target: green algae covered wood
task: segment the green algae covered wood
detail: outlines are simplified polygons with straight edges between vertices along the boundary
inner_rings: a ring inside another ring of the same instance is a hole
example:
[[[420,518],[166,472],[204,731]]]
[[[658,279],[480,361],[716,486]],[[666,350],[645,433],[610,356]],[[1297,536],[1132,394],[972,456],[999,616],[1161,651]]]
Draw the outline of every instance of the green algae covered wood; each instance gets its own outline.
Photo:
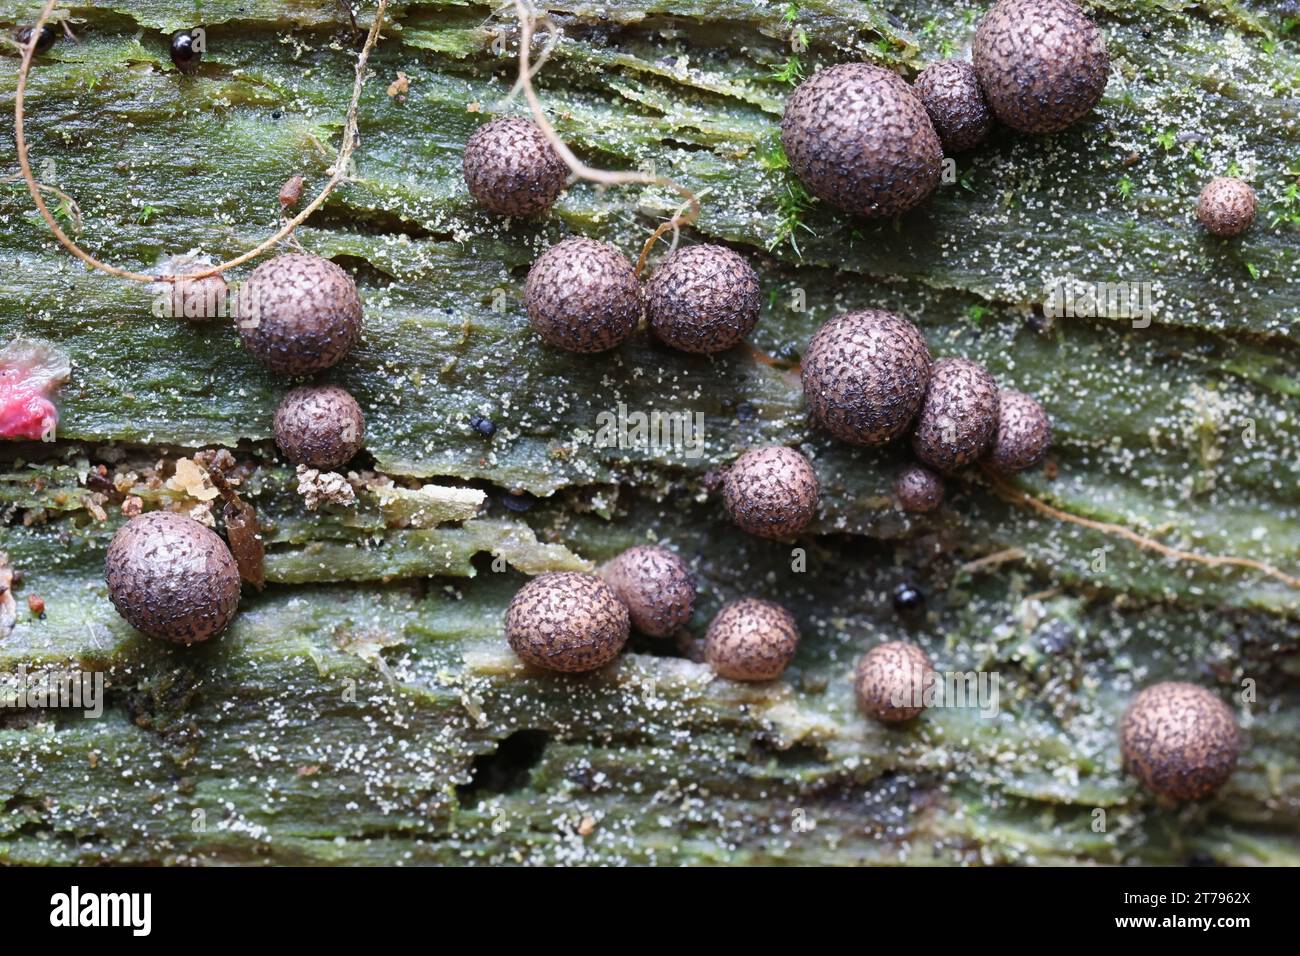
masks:
[[[614,242],[631,256],[679,200],[663,188],[573,186],[541,220],[502,222],[471,205],[460,178],[460,146],[478,124],[502,111],[516,72],[514,19],[472,2],[394,4],[361,104],[355,172],[296,238],[355,273],[366,309],[365,341],[327,376],[361,400],[372,461],[353,506],[308,509],[269,441],[271,413],[288,383],[265,374],[226,326],[154,318],[151,290],[86,271],[51,240],[20,180],[0,183],[0,334],[52,342],[71,359],[57,443],[0,446],[0,549],[22,574],[14,627],[0,637],[0,669],[103,670],[109,687],[103,716],[0,710],[0,860],[12,862],[572,863],[1299,862],[1300,592],[1255,571],[1172,562],[1121,540],[1010,505],[978,479],[951,483],[946,508],[923,520],[900,517],[887,498],[902,451],[849,449],[809,429],[794,367],[813,329],[843,309],[889,307],[917,321],[936,355],[968,355],[1043,402],[1055,420],[1054,477],[1035,471],[1018,486],[1074,514],[1124,525],[1175,547],[1300,569],[1300,167],[1300,14],[1263,1],[1094,3],[1114,64],[1103,106],[1078,127],[1046,139],[995,132],[920,209],[893,223],[856,220],[809,202],[785,169],[775,126],[795,75],[853,57],[905,72],[968,49],[980,3],[625,2],[552,4],[562,36],[537,83],[558,131],[593,165],[666,173],[704,198],[696,236],[745,251],[764,283],[764,308],[752,345],[711,359],[667,351],[641,335],[613,353],[580,359],[539,345],[519,301],[526,268],[547,244],[575,232]],[[59,40],[32,71],[27,110],[33,168],[79,204],[88,251],[133,270],[194,249],[223,259],[248,249],[276,227],[281,184],[300,172],[311,196],[323,183],[342,129],[358,39],[333,0],[122,2],[60,6],[78,41]],[[502,641],[501,614],[526,573],[592,567],[633,543],[664,540],[688,557],[702,579],[695,638],[723,601],[752,592],[789,605],[804,632],[800,653],[781,682],[753,687],[713,680],[685,646],[637,638],[616,667],[582,679],[524,672]],[[267,589],[249,590],[231,631],[205,647],[157,647],[115,616],[102,583],[102,555],[121,518],[122,491],[105,491],[99,466],[147,507],[186,497],[164,485],[179,456],[230,447],[267,532]],[[1207,803],[1169,808],[1140,792],[1119,766],[1117,721],[1134,690],[1160,679],[1192,680],[1230,696],[1248,680],[1256,699],[1240,709],[1249,747],[1223,793]],[[801,555],[731,529],[709,488],[709,470],[763,442],[796,443],[813,458],[823,484],[823,508]],[[864,722],[853,708],[850,674],[864,648],[900,636],[921,642],[941,670],[997,672],[1000,714],[940,708],[900,730]],[[597,417],[619,409],[703,414],[701,453],[599,446]],[[1045,286],[1061,280],[1147,283],[1153,319],[1042,316]],[[1212,240],[1193,226],[1194,199],[1206,179],[1235,168],[1262,200],[1257,225],[1237,241]],[[210,48],[195,76],[178,76],[166,55],[169,32],[203,22]],[[928,594],[926,618],[907,625],[890,608],[889,591],[905,579]],[[39,4],[4,2],[0,22],[25,23]],[[0,106],[12,111],[13,68],[0,81]],[[386,92],[400,70],[410,81],[404,98]],[[27,611],[26,594],[45,598],[44,620]],[[16,173],[10,125],[0,135]]]

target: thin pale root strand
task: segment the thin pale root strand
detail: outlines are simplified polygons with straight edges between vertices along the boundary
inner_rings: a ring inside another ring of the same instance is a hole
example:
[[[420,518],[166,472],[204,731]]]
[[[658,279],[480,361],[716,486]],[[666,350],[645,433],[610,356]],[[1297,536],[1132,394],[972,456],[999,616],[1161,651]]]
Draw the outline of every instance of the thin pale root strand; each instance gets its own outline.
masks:
[[[519,75],[510,97],[522,90],[533,119],[551,146],[570,169],[575,178],[603,185],[625,185],[636,184],[663,187],[678,193],[683,199],[683,205],[674,216],[655,230],[644,246],[637,263],[637,274],[641,274],[651,247],[666,233],[672,230],[674,246],[681,226],[697,222],[700,211],[700,200],[693,192],[668,178],[637,171],[611,171],[591,167],[580,161],[558,135],[546,117],[532,80],[548,58],[557,41],[557,31],[549,18],[538,14],[527,0],[513,0],[520,26]],[[534,32],[539,23],[546,27],[548,40],[536,64],[531,63],[531,45]]]
[[[1176,561],[1196,563],[1212,567],[1237,567],[1256,571],[1282,582],[1292,588],[1300,588],[1300,579],[1259,560],[1231,555],[1204,555],[1171,547],[1121,525],[1078,516],[1057,508],[1023,491],[1008,484],[986,469],[985,474],[995,491],[1006,500],[1057,520],[1077,525],[1109,535],[1124,538],[1140,548],[1152,551]]]
[[[1022,548],[1013,547],[985,555],[977,559],[962,564],[959,569],[961,572],[969,574],[986,569],[995,569],[1006,563],[1019,561],[1026,557],[1026,553]]]
[[[251,250],[237,257],[205,269],[181,275],[152,275],[134,272],[105,263],[87,253],[66,235],[48,209],[41,194],[43,186],[35,180],[30,166],[24,126],[24,102],[29,72],[37,39],[58,0],[47,0],[32,29],[31,40],[24,46],[15,99],[15,125],[16,147],[21,171],[38,211],[56,238],[70,253],[90,267],[119,278],[142,283],[189,281],[216,275],[260,257],[291,235],[297,227],[322,206],[335,187],[348,178],[346,174],[348,162],[359,142],[357,123],[358,109],[369,56],[378,39],[389,0],[379,0],[365,43],[358,57],[354,85],[342,139],[334,165],[334,171],[316,198],[266,240]]]

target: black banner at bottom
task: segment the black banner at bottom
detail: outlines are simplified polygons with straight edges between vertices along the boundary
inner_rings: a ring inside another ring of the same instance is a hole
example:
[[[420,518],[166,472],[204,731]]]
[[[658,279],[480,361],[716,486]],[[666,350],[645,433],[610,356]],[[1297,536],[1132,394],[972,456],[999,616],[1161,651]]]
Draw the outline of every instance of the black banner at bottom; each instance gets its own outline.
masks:
[[[9,869],[0,870],[0,898],[9,948],[16,949],[32,937],[44,942],[71,935],[129,944],[137,940],[276,943],[374,944],[377,935],[426,927],[432,942],[462,939],[464,933],[487,932],[495,944],[514,932],[535,933],[542,928],[625,932],[642,920],[666,934],[675,925],[692,936],[721,934],[731,944],[754,933],[815,931],[878,919],[897,929],[927,927],[926,932],[959,932],[964,924],[988,941],[990,932],[1042,930],[1058,940],[1106,937],[1180,938],[1191,933],[1226,942],[1257,930],[1279,932],[1294,894],[1293,871],[1258,869],[804,869],[650,870],[368,869],[216,868],[192,869]]]

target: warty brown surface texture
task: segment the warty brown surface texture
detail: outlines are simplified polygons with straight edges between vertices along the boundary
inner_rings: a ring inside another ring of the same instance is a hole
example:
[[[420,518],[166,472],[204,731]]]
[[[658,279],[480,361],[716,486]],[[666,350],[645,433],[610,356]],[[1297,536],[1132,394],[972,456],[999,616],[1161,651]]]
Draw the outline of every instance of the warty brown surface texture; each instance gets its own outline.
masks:
[[[284,375],[305,375],[331,367],[343,359],[359,339],[362,325],[362,307],[355,283],[341,267],[330,261],[311,254],[289,253],[268,260],[254,270],[241,293],[239,335],[248,352],[271,371]]]
[[[1199,197],[1196,213],[1198,219],[1207,230],[1217,236],[1228,237],[1241,234],[1253,223],[1257,210],[1257,199],[1254,189],[1242,180],[1232,177],[1216,177],[1205,186]]]
[[[525,284],[525,305],[532,326],[548,344],[577,353],[596,353],[616,347],[634,331],[643,311],[640,284],[631,262],[612,245],[581,237],[571,237],[553,246],[539,257],[530,270]]]
[[[660,545],[640,545],[624,551],[603,569],[602,576],[629,610],[632,626],[640,632],[655,637],[671,637],[691,619],[697,595],[695,576],[684,560],[675,553]]]
[[[240,602],[240,579],[237,565],[224,541],[213,531],[193,519],[173,512],[154,511],[132,518],[115,533],[106,556],[105,573],[110,599],[120,614],[137,629],[153,637],[186,644],[204,641],[223,630],[234,616]]]
[[[505,117],[493,120],[478,128],[466,142],[462,163],[464,179],[472,196],[491,211],[506,216],[529,216],[538,214],[551,206],[565,187],[570,171],[534,122],[520,117]]]
[[[299,387],[288,392],[279,403],[274,418],[273,430],[276,444],[289,462],[323,470],[332,471],[345,464],[361,449],[364,439],[364,417],[359,405],[350,393],[337,385]]]
[[[897,503],[902,510],[913,513],[928,513],[936,510],[943,501],[945,489],[942,477],[926,467],[919,465],[909,465],[900,470],[893,483],[892,490]]]
[[[719,676],[740,681],[764,681],[776,678],[785,670],[797,651],[800,637],[794,618],[786,609],[775,603],[755,598],[745,598],[724,605],[710,624],[705,639],[705,656],[708,663]]]
[[[972,64],[967,62],[949,59],[933,64],[923,70],[914,81],[913,87],[925,106],[946,152],[955,153],[970,149],[980,144],[988,134],[992,123],[992,116]]]
[[[828,321],[815,333],[803,355],[801,374],[804,395],[814,421],[839,439],[858,444],[882,444],[904,433],[921,409],[931,372],[931,357],[923,335],[912,323],[888,311],[865,310],[844,314]]]
[[[923,104],[908,84],[893,72],[865,63],[845,63],[824,69],[802,83],[789,98],[781,123],[781,140],[793,172],[811,193],[840,209],[870,217],[887,217],[907,211],[925,199],[939,183],[943,156],[940,141]]]
[[[786,446],[766,446],[743,453],[727,470],[723,478],[723,504],[735,524],[743,530],[761,537],[776,539],[788,538],[801,532],[816,516],[820,495],[820,488],[815,469],[804,454]]]
[[[999,417],[999,395],[996,382],[983,366],[966,358],[942,358],[934,363],[928,387],[912,441],[913,452],[921,461],[943,473],[949,473],[975,462],[986,454],[995,436]]]
[[[1234,769],[1240,750],[1241,740],[1232,711],[1219,697],[1197,685],[1180,682],[1165,682],[1146,688],[1135,697],[1124,715],[1121,733],[1121,748],[1125,765],[1148,789],[1172,799],[1185,800],[1199,799],[1210,795],[1226,781]]]
[[[1109,78],[1109,60],[1103,34],[1073,0],[1000,0],[984,17],[977,30],[972,52],[973,65],[989,105],[999,121],[1024,133],[1048,133],[1062,130],[1086,116],[1100,100]]]
[[[1002,389],[999,394],[999,407],[997,431],[987,459],[988,464],[997,472],[1008,475],[1033,468],[1042,462],[1048,453],[1052,435],[1050,419],[1039,402],[1018,390]]]
[[[583,672],[597,669],[609,663],[619,655],[629,636],[629,612],[609,586],[597,576],[579,572],[549,572],[532,579],[518,591],[508,607],[505,618],[506,637],[511,648],[522,661],[533,666],[561,672]]]
[[[646,309],[651,328],[657,337],[670,347],[693,353],[715,353],[733,347],[745,338],[757,323],[761,302],[759,278],[744,257],[726,247],[710,244],[700,244],[677,250],[656,268],[646,287]]]
[[[932,669],[929,657],[920,647],[905,641],[892,641],[875,646],[861,658],[856,669],[854,686],[858,705],[864,714],[882,722],[893,723],[909,720],[919,715],[924,709],[922,702],[927,677]]]

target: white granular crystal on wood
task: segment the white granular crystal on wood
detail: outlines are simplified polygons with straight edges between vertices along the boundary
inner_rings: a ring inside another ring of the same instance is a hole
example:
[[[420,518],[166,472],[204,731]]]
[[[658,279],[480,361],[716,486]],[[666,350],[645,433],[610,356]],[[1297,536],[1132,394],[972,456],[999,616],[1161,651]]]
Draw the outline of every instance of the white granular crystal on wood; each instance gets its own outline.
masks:
[[[308,511],[315,511],[322,502],[347,506],[355,503],[355,493],[351,485],[344,476],[333,472],[323,472],[300,465],[297,469],[298,483],[297,492],[303,496]]]

